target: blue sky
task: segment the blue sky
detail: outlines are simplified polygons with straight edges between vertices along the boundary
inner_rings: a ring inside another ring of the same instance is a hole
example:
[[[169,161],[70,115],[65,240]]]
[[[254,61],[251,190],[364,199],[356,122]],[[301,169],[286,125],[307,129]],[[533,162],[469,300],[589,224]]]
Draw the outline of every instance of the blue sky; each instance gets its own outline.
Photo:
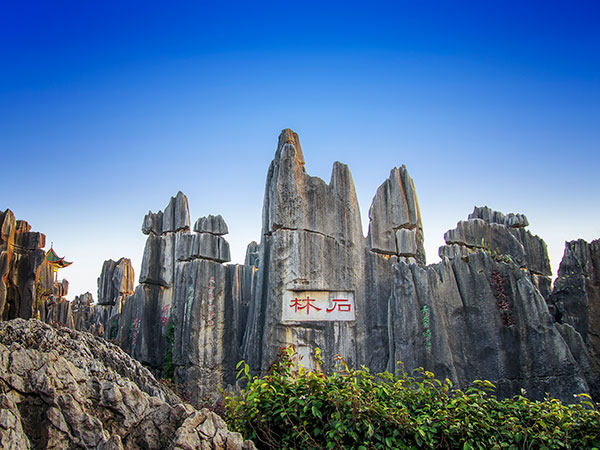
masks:
[[[0,209],[10,208],[48,238],[59,253],[76,262],[61,274],[72,283],[68,298],[89,290],[96,296],[96,281],[105,258],[131,257],[138,275],[145,238],[140,231],[143,215],[163,208],[180,189],[189,197],[192,220],[207,214],[222,214],[228,223],[234,262],[241,262],[247,242],[260,239],[260,223],[265,177],[281,129],[288,127],[299,133],[309,172],[328,181],[333,161],[343,161],[352,170],[367,233],[368,211],[374,193],[393,167],[405,164],[416,183],[424,224],[428,262],[435,262],[443,233],[469,214],[475,205],[486,205],[505,212],[523,212],[530,218],[530,230],[547,241],[553,270],[557,271],[565,240],[600,238],[600,26],[599,2],[463,2],[459,1],[331,2],[129,2],[13,2],[0,6],[0,152],[3,170],[0,185]]]

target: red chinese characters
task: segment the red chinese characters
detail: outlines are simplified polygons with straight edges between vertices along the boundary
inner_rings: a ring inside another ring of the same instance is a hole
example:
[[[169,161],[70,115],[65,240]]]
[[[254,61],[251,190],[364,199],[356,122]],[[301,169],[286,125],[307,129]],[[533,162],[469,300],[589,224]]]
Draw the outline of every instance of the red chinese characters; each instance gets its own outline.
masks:
[[[308,316],[310,312],[310,308],[314,308],[315,310],[319,311],[323,308],[319,308],[312,304],[317,300],[315,299],[311,299],[308,295],[305,299],[301,299],[295,298],[290,301],[290,308],[294,307],[294,312],[299,312],[297,311],[306,309],[306,313]]]
[[[164,327],[167,323],[168,322],[170,305],[168,304],[164,306],[161,311],[162,312],[161,319],[161,326]]]
[[[351,312],[352,305],[349,301],[348,299],[332,299],[332,304],[331,308],[327,308],[325,312],[329,313],[336,310],[336,308],[338,312]]]
[[[300,298],[296,297],[290,300],[289,308],[293,309],[293,313],[299,313],[303,314],[305,311],[307,316],[310,315],[312,309],[313,315],[322,310],[326,307],[325,314],[337,312],[342,313],[352,313],[352,303],[350,299],[344,298],[335,298],[330,300],[331,306],[324,305],[326,302],[325,298],[318,300],[307,295],[306,298]],[[316,306],[318,305],[323,307]]]

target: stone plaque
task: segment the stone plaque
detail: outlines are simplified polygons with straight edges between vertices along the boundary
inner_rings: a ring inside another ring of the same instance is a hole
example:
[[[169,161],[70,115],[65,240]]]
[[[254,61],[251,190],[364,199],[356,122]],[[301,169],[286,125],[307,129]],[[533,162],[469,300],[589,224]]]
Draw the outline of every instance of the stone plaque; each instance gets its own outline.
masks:
[[[348,291],[286,291],[283,301],[282,308],[282,321],[286,322],[291,321],[297,322],[304,321],[351,321],[355,320],[355,311],[354,292]]]

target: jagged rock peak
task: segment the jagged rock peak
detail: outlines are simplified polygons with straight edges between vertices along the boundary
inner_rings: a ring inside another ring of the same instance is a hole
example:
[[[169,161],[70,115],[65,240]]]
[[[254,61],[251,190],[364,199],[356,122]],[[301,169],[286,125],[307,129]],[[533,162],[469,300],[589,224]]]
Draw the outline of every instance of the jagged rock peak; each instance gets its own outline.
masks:
[[[334,163],[330,185],[318,177],[313,177],[306,173],[303,156],[298,137],[292,130],[284,130],[280,137],[275,157],[271,163],[267,177],[263,210],[263,234],[266,235],[281,229],[288,230],[304,230],[320,233],[339,239],[353,239],[362,234],[359,209],[351,173],[345,164]],[[351,229],[351,234],[345,234]]]
[[[551,276],[551,271],[546,244],[541,238],[524,229],[528,224],[527,218],[521,214],[504,214],[485,207],[481,208],[475,207],[473,213],[469,215],[468,220],[458,222],[456,228],[448,231],[443,235],[447,245],[441,247],[438,252],[441,258],[465,257],[474,251],[487,251],[499,258],[509,257],[521,267],[525,267],[535,274],[547,277]],[[459,250],[457,246],[466,247]]]
[[[423,230],[419,206],[414,183],[403,164],[400,168],[393,168],[388,179],[384,181],[377,191],[369,211],[370,224],[368,238],[371,251],[391,255],[397,255],[411,257],[415,257],[420,264],[425,264],[425,256],[423,242]]]
[[[474,219],[476,218],[484,220],[489,223],[495,223],[507,226],[513,228],[523,228],[529,226],[528,218],[524,214],[512,213],[505,214],[501,212],[493,210],[487,206],[479,207],[475,206],[473,212],[468,217],[468,219]]]
[[[258,267],[259,263],[260,245],[255,241],[253,241],[248,244],[246,252],[244,265],[250,266],[254,266]]]
[[[227,225],[225,221],[221,215],[213,216],[215,215],[207,215],[209,216],[202,217],[197,220],[194,226],[194,231],[201,233],[210,233],[214,235],[220,236],[228,234],[228,229]]]
[[[305,164],[305,162],[303,154],[298,135],[295,132],[288,128],[281,131],[278,141],[278,147],[276,153],[275,159],[281,158],[283,152],[286,147],[292,146],[294,150],[294,162],[299,166],[303,167]]]
[[[16,226],[16,222],[15,220],[14,213],[10,209],[6,209],[4,212],[0,212],[0,240],[7,242],[9,237],[12,233]]]
[[[117,262],[110,259],[105,261],[103,265],[101,274],[98,280],[98,304],[103,305],[115,305],[119,297],[124,298],[133,293],[133,288],[135,276],[133,268],[130,259],[126,258],[120,258]]]
[[[92,293],[88,292],[85,293],[77,296],[76,295],[72,303],[72,307],[73,309],[86,306],[92,306],[94,303],[94,301]]]
[[[149,212],[145,217],[142,226],[142,233],[147,234],[152,233],[156,235],[161,235],[165,233],[190,229],[190,222],[188,201],[186,196],[180,190],[175,197],[171,197],[170,201],[163,213],[162,211],[155,213]]]

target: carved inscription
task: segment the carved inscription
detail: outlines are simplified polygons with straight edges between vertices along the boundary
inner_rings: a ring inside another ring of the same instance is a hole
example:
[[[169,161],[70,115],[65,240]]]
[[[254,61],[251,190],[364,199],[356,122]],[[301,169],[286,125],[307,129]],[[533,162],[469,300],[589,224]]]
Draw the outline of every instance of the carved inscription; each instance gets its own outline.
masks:
[[[354,293],[350,291],[286,291],[283,301],[282,308],[282,321],[286,322],[293,321],[351,321],[355,320],[355,312]]]

